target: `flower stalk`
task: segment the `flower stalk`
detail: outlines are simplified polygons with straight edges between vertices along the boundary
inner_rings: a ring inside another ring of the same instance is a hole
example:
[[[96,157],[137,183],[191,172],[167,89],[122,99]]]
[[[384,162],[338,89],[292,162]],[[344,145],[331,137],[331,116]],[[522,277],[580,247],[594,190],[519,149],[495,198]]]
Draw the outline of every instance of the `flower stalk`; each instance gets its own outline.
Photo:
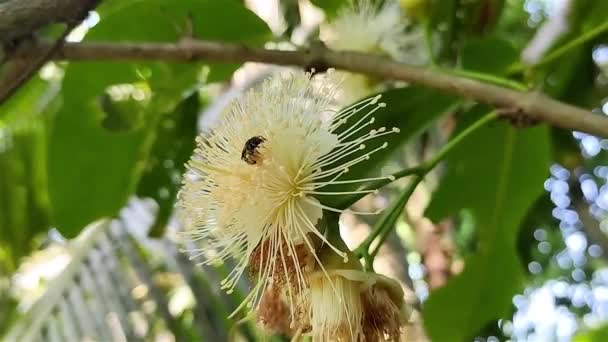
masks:
[[[426,175],[432,170],[461,142],[467,137],[488,123],[496,119],[498,115],[497,111],[492,111],[481,118],[465,129],[453,138],[430,159],[416,167],[402,170],[393,174],[394,179],[398,179],[407,176],[414,176],[399,196],[393,203],[383,214],[367,237],[354,251],[356,255],[364,260],[366,271],[373,271],[373,262],[380,248],[392,230],[405,205],[417,187],[423,180]],[[367,185],[366,189],[378,189],[390,182],[376,181]],[[353,203],[357,200],[356,196],[352,196],[348,199]],[[376,241],[375,245],[372,250],[372,244]]]

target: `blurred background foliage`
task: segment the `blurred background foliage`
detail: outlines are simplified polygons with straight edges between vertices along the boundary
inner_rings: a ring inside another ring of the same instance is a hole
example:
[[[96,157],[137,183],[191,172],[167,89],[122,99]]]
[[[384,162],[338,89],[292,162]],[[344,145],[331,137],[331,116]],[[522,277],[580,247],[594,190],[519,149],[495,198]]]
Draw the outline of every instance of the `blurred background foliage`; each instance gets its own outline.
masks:
[[[569,132],[541,125],[497,121],[466,138],[424,184],[431,197],[424,216],[447,228],[440,231],[445,278],[438,286],[430,281],[433,270],[425,240],[405,213],[397,224],[396,242],[403,248],[395,258],[407,267],[405,277],[420,301],[425,333],[432,341],[570,341],[605,341],[608,327],[608,250],[608,140],[577,132]],[[134,201],[143,201],[152,215],[143,230],[151,239],[174,236],[173,208],[185,162],[193,152],[194,138],[221,109],[222,103],[267,72],[229,63],[100,62],[50,62],[0,109],[0,332],[8,328],[28,307],[17,289],[16,275],[23,275],[25,262],[79,234],[85,226],[103,217],[116,217]],[[399,0],[408,28],[422,28],[431,67],[492,82],[510,80],[514,85],[608,115],[608,32],[580,39],[608,21],[608,2],[591,0]],[[305,46],[317,39],[319,22],[336,17],[346,0],[177,0],[105,0],[69,38],[73,41],[174,42],[189,37],[282,48]],[[387,107],[377,118],[401,129],[402,135],[393,135],[384,170],[395,170],[424,160],[456,133],[491,109],[416,87],[403,87],[386,92]],[[387,201],[403,186],[398,182],[378,196]],[[49,29],[39,34],[53,38],[57,30]],[[44,276],[32,287],[44,289]],[[154,264],[154,247],[145,258]],[[224,316],[232,306],[215,311]],[[192,320],[181,319],[184,326],[196,324]]]

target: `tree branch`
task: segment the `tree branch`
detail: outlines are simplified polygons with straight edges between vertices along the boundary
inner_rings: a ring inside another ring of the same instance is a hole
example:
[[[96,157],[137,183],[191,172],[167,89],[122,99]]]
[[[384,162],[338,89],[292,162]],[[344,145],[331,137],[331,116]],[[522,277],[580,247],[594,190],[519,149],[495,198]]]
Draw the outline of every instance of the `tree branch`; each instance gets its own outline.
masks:
[[[0,76],[0,106],[35,74],[61,47],[69,33],[87,16],[88,12],[94,8],[100,0],[66,0],[62,1],[50,0],[30,0],[26,1],[14,0],[0,4],[0,47],[3,47],[8,66]],[[14,53],[24,45],[29,45],[36,30],[50,23],[65,21],[65,29],[53,43],[46,43],[47,47],[38,51],[37,55],[27,59],[15,58]]]
[[[4,43],[27,36],[47,25],[54,23],[68,22],[77,18],[89,7],[90,1],[74,0],[12,0],[5,2],[0,2],[0,42]]]
[[[315,67],[322,68],[328,67],[362,73],[385,79],[401,80],[491,105],[508,113],[504,115],[518,115],[525,114],[533,119],[545,122],[564,129],[581,131],[608,138],[608,118],[555,100],[536,92],[520,92],[484,82],[441,72],[430,68],[416,67],[390,60],[386,58],[353,52],[338,52],[325,49],[316,49],[312,51],[283,51],[258,48],[251,48],[236,44],[188,39],[178,43],[68,43],[58,49],[54,59],[83,60],[149,60],[175,62],[190,62],[200,60],[215,62],[258,62],[271,64],[297,66],[307,68]],[[31,46],[27,46],[16,53],[22,58],[32,58],[48,46],[48,42],[41,42]]]

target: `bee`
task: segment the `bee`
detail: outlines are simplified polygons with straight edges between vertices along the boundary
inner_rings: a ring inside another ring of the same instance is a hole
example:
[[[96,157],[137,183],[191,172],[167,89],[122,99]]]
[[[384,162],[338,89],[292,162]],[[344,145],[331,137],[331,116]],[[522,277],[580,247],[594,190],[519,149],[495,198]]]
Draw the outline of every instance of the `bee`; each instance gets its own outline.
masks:
[[[261,160],[262,156],[258,150],[261,144],[267,140],[261,136],[255,136],[250,138],[245,142],[241,155],[241,159],[247,163],[247,164],[254,165],[258,164]]]

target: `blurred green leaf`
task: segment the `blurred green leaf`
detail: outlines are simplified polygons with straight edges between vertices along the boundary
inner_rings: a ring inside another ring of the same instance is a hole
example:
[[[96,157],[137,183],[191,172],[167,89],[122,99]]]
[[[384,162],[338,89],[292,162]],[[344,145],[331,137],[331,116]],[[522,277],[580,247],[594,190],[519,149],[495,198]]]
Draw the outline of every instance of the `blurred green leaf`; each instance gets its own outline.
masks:
[[[136,192],[137,196],[153,198],[159,206],[155,222],[151,230],[151,236],[161,236],[170,217],[178,190],[181,183],[181,177],[185,170],[185,165],[194,150],[198,116],[201,107],[198,92],[186,98],[172,113],[164,114],[156,129],[154,142],[150,155],[147,159],[145,169]]]
[[[608,325],[603,325],[603,326],[577,334],[572,341],[576,342],[603,342],[608,341]]]
[[[349,4],[349,0],[311,0],[311,4],[312,3],[316,6],[324,10],[327,16],[332,17],[336,15],[341,7],[345,6]]]
[[[458,20],[456,14],[461,6],[460,1],[456,0],[431,0],[430,13],[427,26],[428,34],[430,36],[431,50],[433,53],[433,60],[438,59],[442,60],[454,57],[455,40],[457,36]]]
[[[26,121],[26,117],[28,118],[39,115],[40,112],[45,106],[48,101],[49,92],[51,88],[50,84],[38,77],[34,77],[24,85],[22,89],[14,95],[8,98],[0,107],[0,119],[9,125],[13,125],[14,123]]]
[[[271,38],[270,30],[265,22],[244,6],[242,1],[232,0],[177,0],[169,3],[162,0],[115,0],[103,2],[98,11],[102,19],[100,26],[106,20],[119,20],[119,26],[110,26],[105,28],[108,34],[113,34],[112,40],[121,41],[130,41],[146,38],[140,36],[152,30],[151,41],[175,41],[180,38],[190,37],[214,40],[241,42],[250,45],[259,45]],[[104,37],[86,37],[92,40],[102,40]],[[139,25],[131,25],[135,22]]]
[[[193,3],[187,7],[187,15],[192,19],[193,33],[196,38],[245,43],[252,46],[260,46],[265,42],[271,39],[272,35],[270,30],[266,23],[252,12],[247,9],[239,2],[234,0],[226,0],[222,1],[212,0],[189,0]],[[208,64],[211,68],[206,80],[209,82],[223,81],[229,78],[234,71],[238,68],[240,64],[232,63],[227,64]],[[238,23],[238,29],[235,29],[235,23]]]
[[[7,274],[2,272],[2,266],[0,262],[0,337],[1,339],[7,331],[16,320],[19,316],[17,314],[17,308],[18,304],[16,300],[11,296],[10,287],[10,282],[8,281]],[[2,250],[0,247],[0,253],[2,255]],[[2,257],[0,254],[0,260],[1,262]]]
[[[522,268],[516,253],[516,240],[520,224],[530,207],[543,191],[542,185],[548,174],[550,151],[549,136],[547,127],[538,127],[522,130],[511,127],[507,122],[497,122],[472,134],[452,151],[447,158],[447,173],[434,193],[426,214],[436,222],[465,208],[469,208],[474,217],[479,239],[477,252],[466,260],[464,271],[450,280],[447,285],[432,292],[425,305],[424,320],[427,332],[433,341],[470,341],[488,321],[500,318],[509,312],[512,296],[519,290],[523,280]],[[460,121],[459,127],[465,127],[490,109],[479,106]]]
[[[493,33],[498,36],[511,42],[516,49],[521,50],[527,45],[529,40],[533,37],[536,27],[530,24],[530,13],[526,11],[525,4],[526,0],[510,0],[504,2],[500,16],[498,19],[497,25]],[[534,22],[538,21],[537,17],[539,13],[537,13]]]
[[[15,270],[21,257],[28,254],[36,244],[36,236],[49,228],[49,201],[47,187],[46,154],[46,141],[45,112],[56,93],[52,86],[36,76],[18,93],[0,106],[0,272],[11,272]]]
[[[608,38],[608,32],[602,36],[586,43],[571,49],[550,63],[532,70],[527,76],[539,83],[542,83],[543,91],[549,95],[575,105],[586,107],[594,107],[604,98],[608,95],[607,88],[597,87],[596,81],[600,72],[592,57],[593,49],[596,45],[606,42]],[[580,0],[573,3],[572,13],[568,16],[569,22],[568,31],[559,38],[544,55],[548,55],[564,46],[564,45],[605,22],[605,16],[608,11],[608,2],[601,2],[585,0]]]
[[[453,64],[458,58],[462,51],[462,48],[471,40],[479,39],[494,31],[497,22],[501,16],[504,5],[504,0],[472,0],[468,1],[452,0],[431,0],[431,9],[427,29],[432,42],[435,59],[442,63]]]
[[[9,134],[7,145],[0,147],[0,248],[5,248],[7,258],[4,262],[9,270],[14,271],[20,258],[30,252],[34,246],[34,236],[49,229],[48,214],[48,197],[46,182],[45,128],[39,120],[33,120],[26,125],[16,128],[8,126],[0,128],[0,134]]]
[[[184,93],[198,85],[201,72],[200,64],[169,64],[156,62],[136,63],[89,62],[85,63],[70,63],[66,69],[62,91],[63,105],[55,117],[49,145],[49,185],[54,223],[62,233],[69,237],[74,236],[88,223],[100,217],[115,215],[134,191],[155,138],[154,131],[163,114],[173,110],[182,99]],[[259,45],[268,35],[268,29],[264,23],[237,1],[183,0],[168,3],[161,0],[148,1],[133,1],[120,4],[112,3],[100,8],[101,21],[89,31],[85,41],[176,41],[190,34],[209,39],[240,41]],[[239,23],[238,30],[233,29],[235,21]]]
[[[381,101],[386,103],[386,107],[381,108],[374,113],[375,121],[372,127],[376,128],[385,127],[388,131],[394,127],[399,128],[400,132],[391,134],[378,139],[371,140],[365,143],[366,147],[361,153],[365,153],[381,146],[386,142],[389,146],[374,153],[369,161],[362,162],[351,167],[348,173],[341,177],[341,180],[365,178],[372,173],[377,172],[387,159],[397,150],[406,143],[417,136],[451,108],[456,103],[456,99],[429,89],[413,86],[409,87],[390,90],[382,93]],[[352,204],[348,196],[318,196],[319,200],[326,205],[342,208],[348,207]],[[361,184],[341,184],[324,187],[322,191],[346,191],[355,189]],[[355,124],[368,111],[361,111],[348,121]],[[347,129],[349,125],[343,125],[337,132]]]
[[[486,73],[502,74],[519,56],[518,51],[513,47],[509,41],[494,37],[487,38],[469,41],[464,46],[462,51],[460,64],[463,69],[468,70],[473,70]]]

